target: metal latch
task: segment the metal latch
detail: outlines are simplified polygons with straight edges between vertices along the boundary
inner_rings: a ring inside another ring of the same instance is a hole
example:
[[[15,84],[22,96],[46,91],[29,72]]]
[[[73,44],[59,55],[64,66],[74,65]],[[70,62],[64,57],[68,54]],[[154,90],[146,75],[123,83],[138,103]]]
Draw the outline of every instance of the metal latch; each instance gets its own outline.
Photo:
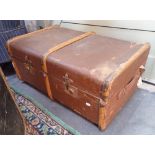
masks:
[[[25,55],[25,59],[24,66],[28,72],[30,72],[32,75],[34,72],[34,68],[32,64],[32,62],[27,55],[26,57]]]
[[[73,80],[69,78],[68,74],[66,73],[63,77],[63,82],[65,87],[65,91],[70,94],[74,96],[78,95],[77,94],[77,88],[71,85],[72,82],[73,84]]]

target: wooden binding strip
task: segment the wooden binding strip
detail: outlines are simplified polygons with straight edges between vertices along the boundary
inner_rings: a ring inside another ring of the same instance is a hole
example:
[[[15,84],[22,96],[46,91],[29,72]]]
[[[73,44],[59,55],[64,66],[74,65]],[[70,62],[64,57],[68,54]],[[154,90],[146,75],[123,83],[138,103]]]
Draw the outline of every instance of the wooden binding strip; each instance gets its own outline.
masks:
[[[46,64],[48,56],[52,53],[57,51],[65,47],[66,46],[67,46],[82,39],[94,34],[96,33],[94,32],[87,32],[81,35],[66,41],[61,43],[54,47],[50,49],[49,50],[43,57],[43,68],[42,68],[45,74],[44,73],[45,77],[44,75],[45,81],[45,83],[48,95],[52,100],[53,98],[53,96],[52,91],[50,85],[49,79],[48,77],[47,62]]]

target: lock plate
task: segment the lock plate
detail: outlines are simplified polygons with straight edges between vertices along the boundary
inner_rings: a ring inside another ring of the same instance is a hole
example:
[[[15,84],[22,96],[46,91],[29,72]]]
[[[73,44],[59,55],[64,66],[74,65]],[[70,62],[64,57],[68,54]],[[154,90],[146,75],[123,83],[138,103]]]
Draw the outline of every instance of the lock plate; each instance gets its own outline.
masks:
[[[78,89],[72,85],[73,81],[73,80],[69,78],[68,74],[66,73],[63,77],[64,88],[65,92],[75,97],[79,96],[78,95]]]
[[[30,60],[28,56],[25,56],[25,60],[24,65],[25,68],[29,73],[34,74],[34,68],[31,60]]]

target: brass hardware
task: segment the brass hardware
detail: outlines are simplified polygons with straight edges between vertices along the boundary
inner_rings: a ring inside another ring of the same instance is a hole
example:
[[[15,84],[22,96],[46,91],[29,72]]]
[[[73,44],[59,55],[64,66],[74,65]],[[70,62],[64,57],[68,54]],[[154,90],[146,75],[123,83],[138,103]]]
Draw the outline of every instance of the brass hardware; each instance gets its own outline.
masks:
[[[70,79],[67,73],[63,76],[63,79],[65,88],[65,92],[75,97],[77,96],[78,89],[70,84],[73,83],[73,80]]]
[[[66,72],[65,76],[63,76],[64,83],[66,91],[67,90],[69,90],[70,84],[74,81],[70,79],[67,73]]]
[[[31,73],[32,75],[34,72],[34,68],[32,62],[27,55],[26,57],[25,55],[25,61],[24,65],[27,71]]]

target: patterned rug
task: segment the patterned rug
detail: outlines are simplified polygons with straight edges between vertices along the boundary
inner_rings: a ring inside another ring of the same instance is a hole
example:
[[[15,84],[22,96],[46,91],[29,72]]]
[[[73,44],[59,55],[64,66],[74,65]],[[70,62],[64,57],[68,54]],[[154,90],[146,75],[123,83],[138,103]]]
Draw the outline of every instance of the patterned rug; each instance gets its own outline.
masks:
[[[42,110],[38,107],[31,101],[22,95],[14,91],[12,91],[15,98],[17,104],[22,113],[25,118],[26,122],[26,134],[31,135],[66,135],[79,134],[78,132],[63,122],[58,118],[51,113],[49,111],[50,115],[49,115],[44,111],[46,110]],[[53,117],[53,118],[50,116],[51,114]]]

